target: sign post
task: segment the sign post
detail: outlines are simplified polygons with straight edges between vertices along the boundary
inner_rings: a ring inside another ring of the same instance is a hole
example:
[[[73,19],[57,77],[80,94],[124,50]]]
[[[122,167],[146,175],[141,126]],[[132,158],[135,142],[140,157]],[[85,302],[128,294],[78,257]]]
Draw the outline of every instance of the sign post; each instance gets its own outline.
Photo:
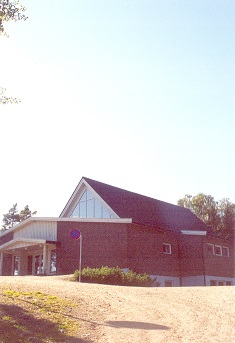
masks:
[[[77,240],[80,239],[80,250],[79,267],[79,282],[81,282],[82,266],[82,235],[79,229],[75,228],[70,230],[70,238],[73,239]]]

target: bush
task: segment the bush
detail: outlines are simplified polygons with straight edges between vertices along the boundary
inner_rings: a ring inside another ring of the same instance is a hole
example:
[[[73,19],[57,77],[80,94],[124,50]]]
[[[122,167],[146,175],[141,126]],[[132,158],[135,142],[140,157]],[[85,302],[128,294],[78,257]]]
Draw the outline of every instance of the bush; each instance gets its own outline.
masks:
[[[82,282],[94,283],[114,285],[138,286],[151,286],[153,282],[149,275],[145,274],[144,275],[138,274],[130,270],[126,274],[122,269],[118,267],[114,268],[107,267],[102,266],[101,268],[91,268],[87,267],[82,270],[82,276],[81,278]],[[79,280],[79,270],[76,270],[74,274],[75,280]]]

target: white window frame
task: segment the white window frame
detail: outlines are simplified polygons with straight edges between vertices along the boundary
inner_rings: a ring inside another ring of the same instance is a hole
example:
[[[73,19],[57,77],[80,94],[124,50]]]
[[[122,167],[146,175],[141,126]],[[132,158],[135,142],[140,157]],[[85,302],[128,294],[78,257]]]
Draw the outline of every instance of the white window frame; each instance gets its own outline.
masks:
[[[171,244],[167,243],[163,243],[163,253],[166,254],[171,255],[172,253]],[[164,251],[164,247],[170,248],[169,249],[169,253],[168,251]]]
[[[222,246],[218,245],[215,245],[215,249],[214,252],[215,250],[215,255],[218,256],[222,256]],[[216,253],[216,248],[219,248],[220,252],[218,253]]]
[[[229,247],[223,246],[222,245],[222,255],[227,258],[228,258],[230,254],[229,253]],[[227,255],[226,256],[223,252],[224,252],[225,249],[227,251]]]
[[[207,247],[209,248],[210,247],[208,246],[212,247],[213,252],[212,253],[212,254],[209,252],[209,249],[208,250],[208,254],[210,255],[215,255],[215,251],[214,244],[210,243],[207,243]]]

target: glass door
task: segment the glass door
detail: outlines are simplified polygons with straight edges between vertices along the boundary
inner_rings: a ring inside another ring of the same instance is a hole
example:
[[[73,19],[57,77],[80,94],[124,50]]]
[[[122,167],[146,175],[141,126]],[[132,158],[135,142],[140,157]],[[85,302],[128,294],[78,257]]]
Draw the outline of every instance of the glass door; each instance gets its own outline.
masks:
[[[43,255],[38,255],[34,256],[34,275],[39,275],[43,274]]]

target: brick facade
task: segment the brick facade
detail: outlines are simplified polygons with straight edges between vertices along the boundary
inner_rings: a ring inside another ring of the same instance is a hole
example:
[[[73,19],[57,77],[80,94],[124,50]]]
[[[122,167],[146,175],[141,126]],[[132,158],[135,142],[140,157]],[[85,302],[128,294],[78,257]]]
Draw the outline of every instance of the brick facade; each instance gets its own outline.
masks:
[[[0,236],[0,246],[12,240],[13,238],[13,232],[9,232],[5,234],[6,235]]]
[[[205,269],[205,273],[208,275],[218,276],[222,276],[232,278],[230,277],[235,277],[235,259],[234,250],[235,240],[233,239],[215,237],[211,236],[207,236],[204,241],[204,245],[203,247],[204,251]],[[214,254],[210,254],[208,247],[208,243],[214,247],[221,247],[222,251],[222,256],[216,255],[216,251],[214,251]],[[224,248],[228,248],[229,256],[225,256],[224,252]]]
[[[82,267],[118,266],[122,268],[126,268],[128,263],[127,258],[127,224],[103,223],[85,223],[63,222],[58,222],[57,230],[57,239],[59,243],[57,250],[57,274],[63,274],[72,273],[79,268],[80,244],[79,240],[70,239],[70,230],[74,228],[78,228],[82,235]]]
[[[145,272],[152,275],[156,274],[161,275],[178,276],[179,274],[178,243],[178,235],[174,234],[175,233],[169,234],[162,230],[158,230],[136,225],[131,225],[128,229],[128,252],[129,268],[141,273]],[[163,246],[164,242],[171,245],[171,254],[165,254],[163,251]]]

